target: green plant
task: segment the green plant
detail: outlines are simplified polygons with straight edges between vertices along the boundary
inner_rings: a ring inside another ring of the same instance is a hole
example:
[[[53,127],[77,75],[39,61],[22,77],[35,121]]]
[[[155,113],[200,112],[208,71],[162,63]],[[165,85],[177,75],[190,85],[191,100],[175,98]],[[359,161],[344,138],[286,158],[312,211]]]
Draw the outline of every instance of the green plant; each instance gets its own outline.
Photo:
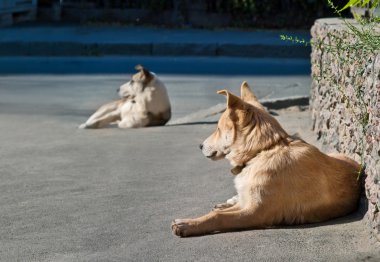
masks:
[[[350,7],[355,6],[360,7],[364,7],[372,9],[378,7],[380,4],[380,0],[349,0],[345,6],[338,11],[340,12]]]
[[[310,45],[310,41],[307,41],[303,38],[299,38],[296,36],[290,36],[285,34],[281,34],[280,37],[281,40],[286,41],[292,42],[293,44],[297,44],[301,45],[308,46]]]
[[[355,7],[361,7],[359,8],[365,9],[365,11],[364,15],[361,14],[355,11],[355,9],[351,9],[351,11],[356,20],[360,20],[361,18],[370,19],[377,21],[380,21],[380,19],[379,18],[375,16],[373,11],[374,9],[379,7],[380,5],[380,0],[364,0],[366,1],[351,0],[340,10],[338,11],[340,12],[350,7],[350,8]]]

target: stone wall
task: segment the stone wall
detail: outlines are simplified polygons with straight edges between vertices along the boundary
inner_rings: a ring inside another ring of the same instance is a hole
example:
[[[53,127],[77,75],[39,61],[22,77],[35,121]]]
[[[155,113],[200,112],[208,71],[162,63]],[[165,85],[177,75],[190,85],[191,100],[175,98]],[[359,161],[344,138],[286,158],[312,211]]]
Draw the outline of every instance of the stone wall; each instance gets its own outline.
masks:
[[[325,145],[335,148],[339,152],[347,154],[359,162],[365,163],[365,172],[367,177],[362,176],[365,180],[365,191],[368,202],[368,209],[365,220],[373,234],[380,240],[380,154],[380,53],[360,55],[362,51],[354,52],[346,50],[347,44],[356,42],[356,38],[350,32],[344,22],[338,19],[318,19],[311,30],[313,45],[311,58],[312,62],[312,92],[310,101],[315,132]],[[344,40],[337,47],[336,44],[339,39]]]

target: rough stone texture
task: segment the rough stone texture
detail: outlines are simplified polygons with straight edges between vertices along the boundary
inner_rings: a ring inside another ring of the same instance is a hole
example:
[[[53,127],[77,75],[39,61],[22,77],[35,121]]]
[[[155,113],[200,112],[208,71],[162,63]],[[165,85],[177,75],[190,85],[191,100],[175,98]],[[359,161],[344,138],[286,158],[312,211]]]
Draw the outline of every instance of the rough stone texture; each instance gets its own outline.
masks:
[[[380,52],[370,55],[357,56],[341,48],[336,52],[328,52],[327,48],[336,42],[332,41],[335,36],[342,38],[345,43],[354,43],[355,38],[340,19],[318,19],[311,30],[314,45],[311,56],[313,81],[312,82],[311,107],[313,120],[313,128],[325,145],[338,151],[349,155],[359,162],[364,163],[366,168],[365,189],[366,196],[368,200],[367,223],[376,238],[380,241],[380,217],[379,213],[380,201],[380,80]],[[364,97],[361,103],[359,97]],[[362,91],[363,96],[357,94]],[[347,59],[346,63],[341,60]]]

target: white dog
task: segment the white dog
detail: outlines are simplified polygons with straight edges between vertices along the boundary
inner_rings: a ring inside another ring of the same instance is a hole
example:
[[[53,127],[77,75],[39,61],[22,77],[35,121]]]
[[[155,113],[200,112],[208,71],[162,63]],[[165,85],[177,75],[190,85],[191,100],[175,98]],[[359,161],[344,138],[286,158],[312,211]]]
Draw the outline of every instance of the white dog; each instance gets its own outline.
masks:
[[[84,123],[79,126],[79,128],[102,128],[112,123],[116,122],[120,128],[135,128],[149,126],[165,125],[170,120],[171,114],[171,108],[169,99],[165,85],[158,79],[156,75],[140,65],[135,67],[139,72],[133,75],[131,80],[123,85],[118,89],[118,93],[121,99],[106,104],[102,106]]]

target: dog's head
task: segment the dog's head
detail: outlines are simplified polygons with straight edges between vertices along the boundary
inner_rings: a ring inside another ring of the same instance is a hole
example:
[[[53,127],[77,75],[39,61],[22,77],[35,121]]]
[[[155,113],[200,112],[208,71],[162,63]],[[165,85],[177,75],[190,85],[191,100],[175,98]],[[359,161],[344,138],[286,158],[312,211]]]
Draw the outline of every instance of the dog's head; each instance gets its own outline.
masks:
[[[241,97],[238,97],[225,90],[218,91],[218,93],[227,96],[227,108],[221,116],[216,129],[200,146],[203,154],[207,157],[213,160],[217,160],[227,158],[233,166],[243,166],[260,152],[271,147],[276,144],[286,140],[288,136],[277,121],[270,114],[266,112],[264,108],[250,89],[247,83],[243,82],[241,89]]]
[[[132,95],[132,96],[138,93],[143,91],[146,86],[154,79],[154,75],[147,69],[140,65],[137,65],[135,68],[138,72],[132,76],[131,80],[121,86],[117,91],[120,97],[128,97]]]

